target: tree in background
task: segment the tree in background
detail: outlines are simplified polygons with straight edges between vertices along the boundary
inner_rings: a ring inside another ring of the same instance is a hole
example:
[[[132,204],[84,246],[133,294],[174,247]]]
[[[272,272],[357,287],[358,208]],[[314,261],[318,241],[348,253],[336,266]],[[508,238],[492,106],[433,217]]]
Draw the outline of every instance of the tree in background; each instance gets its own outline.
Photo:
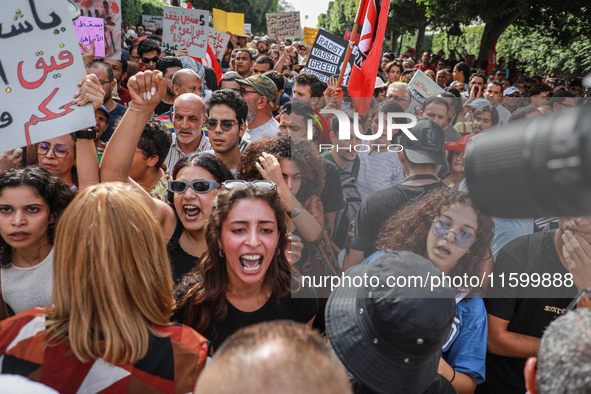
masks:
[[[267,33],[265,13],[277,12],[279,0],[187,0],[196,9],[209,10],[210,12],[214,8],[220,9],[228,12],[245,13],[245,23],[251,23],[253,33],[262,35]]]

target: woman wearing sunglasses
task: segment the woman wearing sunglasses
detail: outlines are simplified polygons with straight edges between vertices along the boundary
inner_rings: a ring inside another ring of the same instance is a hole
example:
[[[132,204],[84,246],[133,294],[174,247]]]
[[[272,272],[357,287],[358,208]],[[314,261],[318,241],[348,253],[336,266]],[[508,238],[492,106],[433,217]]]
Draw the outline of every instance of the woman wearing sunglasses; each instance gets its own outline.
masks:
[[[217,194],[222,182],[233,178],[230,172],[219,158],[205,153],[192,153],[179,160],[172,170],[172,180],[168,185],[170,205],[152,198],[146,191],[129,178],[129,174],[138,142],[151,114],[167,90],[160,72],[147,71],[134,75],[128,84],[132,102],[130,108],[122,118],[109,143],[101,162],[100,174],[102,182],[121,181],[135,185],[135,189],[142,194],[160,222],[167,241],[174,280],[178,280],[193,269],[207,249],[204,231],[205,223],[210,214],[212,203]]]
[[[291,320],[311,325],[318,309],[318,305],[313,288],[303,288],[297,279],[292,279],[292,268],[286,257],[288,224],[283,205],[273,182],[265,181],[252,182],[236,181],[225,181],[215,200],[213,210],[205,230],[208,252],[193,272],[185,277],[175,292],[177,300],[173,318],[196,329],[212,342],[214,350],[219,348],[225,339],[240,328],[265,321],[278,320]],[[299,292],[298,297],[292,297],[292,290]]]
[[[489,256],[494,226],[492,220],[476,209],[468,194],[452,188],[442,187],[434,190],[401,210],[386,223],[376,243],[378,251],[368,258],[363,264],[371,263],[387,250],[407,250],[428,258],[441,273],[451,277],[482,277],[484,264]],[[450,381],[459,394],[473,393],[476,385],[485,380],[485,361],[488,329],[486,312],[482,298],[478,297],[482,290],[470,281],[454,288],[456,295],[456,308],[454,322],[447,340],[444,345],[438,372]]]

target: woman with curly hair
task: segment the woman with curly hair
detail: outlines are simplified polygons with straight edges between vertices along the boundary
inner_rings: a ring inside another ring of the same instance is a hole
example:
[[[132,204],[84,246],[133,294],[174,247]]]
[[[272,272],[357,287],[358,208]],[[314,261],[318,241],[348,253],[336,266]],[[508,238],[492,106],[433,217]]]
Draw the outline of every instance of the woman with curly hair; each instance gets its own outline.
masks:
[[[37,166],[13,169],[0,174],[0,272],[1,280],[0,319],[8,318],[7,304],[17,314],[34,307],[44,307],[52,302],[53,249],[55,226],[61,213],[75,196],[70,187],[44,168]]]
[[[388,84],[389,85],[394,82],[399,82],[401,77],[404,70],[402,63],[399,61],[392,61],[388,63],[387,63],[384,69],[385,72],[388,79],[387,85]]]
[[[312,325],[318,306],[313,289],[302,288],[294,278],[294,286],[300,293],[299,297],[292,297],[292,270],[285,253],[288,246],[287,229],[287,220],[281,200],[276,191],[268,189],[277,187],[272,183],[238,183],[241,181],[226,181],[219,192],[205,230],[208,252],[201,263],[191,274],[186,276],[176,291],[177,304],[173,318],[196,329],[212,342],[214,349],[218,349],[225,339],[242,327],[270,320],[291,320]]]
[[[282,134],[277,138],[261,140],[250,145],[242,157],[239,167],[239,179],[248,181],[259,180],[268,180],[277,184],[277,190],[287,213],[291,218],[291,232],[309,243],[314,242],[320,238],[324,225],[323,205],[319,197],[324,186],[324,172],[322,159],[318,153],[314,144],[310,141],[290,138],[291,136]],[[306,263],[310,252],[305,242],[299,262]]]
[[[429,259],[438,270],[448,278],[482,277],[486,261],[491,257],[490,245],[492,241],[494,225],[491,219],[480,212],[473,203],[468,194],[452,188],[440,187],[402,209],[385,224],[376,243],[378,251],[368,258],[363,264],[371,263],[388,250],[403,250],[410,251]],[[473,285],[472,281],[465,281],[459,286],[455,287],[457,282],[453,282],[456,294],[456,308],[454,322],[447,340],[444,345],[438,372],[450,381],[459,394],[473,393],[476,385],[485,380],[485,361],[488,329],[486,312],[482,298],[477,295],[483,291]]]

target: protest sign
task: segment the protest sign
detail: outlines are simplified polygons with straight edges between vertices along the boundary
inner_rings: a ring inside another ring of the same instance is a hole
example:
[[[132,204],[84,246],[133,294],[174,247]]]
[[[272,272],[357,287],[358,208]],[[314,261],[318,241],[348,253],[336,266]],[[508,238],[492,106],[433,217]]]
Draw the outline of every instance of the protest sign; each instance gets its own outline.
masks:
[[[252,34],[252,27],[251,23],[244,23],[244,33],[247,34]]]
[[[276,39],[279,35],[287,38],[294,37],[301,37],[300,11],[294,12],[268,13],[266,15],[267,31],[270,39]]]
[[[90,42],[94,41],[95,50],[94,55],[100,57],[105,57],[104,28],[104,20],[101,18],[95,18],[83,17],[81,16],[73,22],[78,40],[88,48],[92,47]],[[81,52],[85,51],[81,48],[80,48]]]
[[[436,97],[439,93],[443,93],[445,91],[440,87],[428,76],[420,70],[418,69],[408,85],[411,90],[412,95],[411,104],[406,112],[413,113],[418,116],[419,113],[425,100],[430,97]]]
[[[145,29],[154,32],[158,29],[163,27],[163,16],[142,15],[142,24],[144,25]]]
[[[230,39],[230,35],[210,27],[209,29],[208,38],[209,45],[211,48],[214,54],[217,59],[222,59],[229,40]]]
[[[213,17],[214,29],[224,32],[228,31],[236,35],[245,35],[244,26],[244,14],[234,13],[229,13],[219,9],[213,8]]]
[[[173,53],[181,48],[186,48],[189,56],[200,58],[204,58],[207,53],[208,31],[209,27],[208,23],[209,17],[209,12],[204,10],[188,9],[177,7],[164,6],[163,33],[162,51]]]
[[[0,152],[5,152],[9,150],[57,137],[96,124],[92,104],[80,107],[73,103],[73,96],[78,89],[77,84],[86,74],[75,31],[66,2],[52,2],[37,0],[3,0],[4,11],[0,16],[0,46],[11,56],[3,56],[0,63]]]
[[[121,16],[121,0],[72,0],[80,8],[81,16],[93,17],[98,18],[103,18],[104,22],[105,36],[105,57],[111,59],[120,59],[121,55],[121,25],[122,21]]]
[[[319,30],[308,59],[304,72],[316,75],[321,81],[326,82],[331,77],[339,74],[345,57],[348,43],[347,41],[324,30]]]
[[[344,39],[347,39],[345,40],[350,41],[351,36],[352,32],[350,31],[346,31],[344,35]],[[355,40],[355,44],[359,44],[360,36],[360,34],[356,34]]]
[[[313,44],[315,40],[318,33],[319,29],[310,28],[308,27],[304,27],[304,45]]]

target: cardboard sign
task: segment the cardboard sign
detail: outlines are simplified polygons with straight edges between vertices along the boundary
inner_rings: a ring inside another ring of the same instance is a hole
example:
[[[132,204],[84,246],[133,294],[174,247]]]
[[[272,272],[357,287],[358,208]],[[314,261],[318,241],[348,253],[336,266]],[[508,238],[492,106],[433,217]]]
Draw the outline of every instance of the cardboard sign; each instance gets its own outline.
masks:
[[[208,42],[217,59],[221,59],[224,55],[228,42],[230,38],[230,35],[222,32],[210,27],[208,35]]]
[[[234,13],[230,13],[219,9],[213,8],[213,17],[214,29],[224,32],[228,31],[235,35],[245,35],[244,26],[244,14]]]
[[[295,37],[301,38],[301,34],[300,11],[294,12],[270,13],[266,14],[267,31],[270,39],[274,39],[280,36],[288,38]]]
[[[252,27],[251,23],[244,23],[244,33],[247,34],[252,34]]]
[[[329,78],[339,74],[344,60],[347,48],[348,42],[342,38],[329,33],[323,30],[319,30],[308,58],[304,72],[316,75],[323,82],[327,82]]]
[[[347,39],[345,40],[350,41],[351,36],[352,32],[350,31],[346,31],[344,35],[344,39]],[[360,36],[360,34],[356,34],[355,40],[355,44],[359,44]]]
[[[304,27],[304,45],[313,44],[315,40],[318,33],[319,29],[310,28],[308,27]]]
[[[435,97],[439,94],[445,91],[428,76],[420,70],[418,69],[408,85],[411,90],[412,94],[411,104],[406,112],[413,113],[418,116],[419,113],[425,100],[430,97]]]
[[[105,36],[105,57],[111,59],[120,59],[122,51],[121,50],[121,0],[72,0],[80,8],[81,16],[99,18],[103,18],[104,22]]]
[[[163,29],[163,16],[142,15],[142,24],[144,25],[145,29],[154,32],[158,29],[161,28]]]
[[[49,139],[95,125],[93,106],[89,104],[83,107],[73,104],[73,96],[78,89],[77,84],[86,74],[78,42],[66,2],[53,2],[38,0],[3,0],[3,12],[0,16],[0,47],[11,56],[3,56],[0,60],[0,153]]]
[[[200,58],[206,57],[209,25],[208,26],[209,15],[208,11],[175,7],[164,6],[163,39],[162,50],[171,53],[173,53],[181,48],[186,48],[189,56]]]
[[[104,28],[104,20],[101,18],[95,18],[83,17],[81,16],[73,22],[78,40],[80,42],[90,49],[92,40],[94,42],[95,50],[94,54],[98,57],[105,57]],[[81,48],[81,52],[85,51]]]

